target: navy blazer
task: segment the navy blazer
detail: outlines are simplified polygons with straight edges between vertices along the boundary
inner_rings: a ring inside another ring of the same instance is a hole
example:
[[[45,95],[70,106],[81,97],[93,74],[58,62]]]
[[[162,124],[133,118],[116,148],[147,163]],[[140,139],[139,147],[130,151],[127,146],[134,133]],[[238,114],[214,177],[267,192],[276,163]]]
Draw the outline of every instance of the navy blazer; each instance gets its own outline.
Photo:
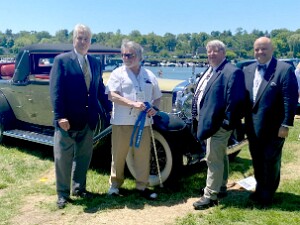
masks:
[[[245,90],[244,75],[242,71],[227,61],[226,59],[217,69],[216,71],[210,79],[204,91],[200,104],[200,109],[198,121],[198,125],[197,138],[200,140],[204,140],[210,137],[218,131],[222,127],[227,130],[231,130],[237,127],[240,123],[243,116],[243,107],[245,96]]]
[[[244,68],[246,91],[246,112],[245,119],[247,136],[251,138],[252,134],[259,138],[277,137],[279,128],[282,124],[285,125],[292,126],[297,106],[298,98],[298,87],[296,77],[292,66],[284,62],[279,61],[274,58],[272,58],[265,73],[265,79],[263,79],[257,94],[255,103],[253,103],[253,82],[257,64],[254,63]]]
[[[58,127],[57,119],[68,118],[70,125],[70,129],[75,130],[81,130],[88,124],[91,129],[95,129],[100,116],[107,116],[111,110],[112,105],[105,93],[105,89],[102,78],[102,68],[100,62],[95,57],[88,55],[88,59],[91,71],[91,82],[89,92],[87,89],[84,78],[84,75],[81,68],[76,54],[74,50],[70,52],[61,54],[55,57],[54,63],[50,73],[50,95],[54,113],[54,126]]]

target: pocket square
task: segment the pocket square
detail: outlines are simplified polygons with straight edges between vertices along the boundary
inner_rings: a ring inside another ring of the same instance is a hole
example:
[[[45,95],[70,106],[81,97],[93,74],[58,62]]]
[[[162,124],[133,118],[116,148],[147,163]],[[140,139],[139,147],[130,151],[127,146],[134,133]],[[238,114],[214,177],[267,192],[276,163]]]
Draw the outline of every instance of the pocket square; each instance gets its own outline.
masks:
[[[276,86],[278,85],[274,82],[271,82],[270,86]]]

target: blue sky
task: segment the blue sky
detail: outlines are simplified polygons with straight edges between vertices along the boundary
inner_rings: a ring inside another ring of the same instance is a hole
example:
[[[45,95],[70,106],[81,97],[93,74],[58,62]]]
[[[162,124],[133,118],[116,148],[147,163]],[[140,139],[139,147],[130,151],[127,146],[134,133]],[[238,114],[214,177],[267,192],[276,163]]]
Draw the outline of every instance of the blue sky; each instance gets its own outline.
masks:
[[[115,32],[119,29],[122,34],[128,34],[134,30],[138,30],[143,34],[147,34],[153,32],[158,35],[163,35],[166,33],[171,33],[176,35],[182,33],[193,33],[219,31],[230,30],[234,34],[238,28],[242,28],[248,32],[252,32],[253,28],[263,31],[270,31],[274,29],[286,28],[292,31],[300,30],[300,1],[296,0],[197,0],[108,0],[38,0],[9,0],[1,3],[0,22],[0,31],[4,33],[6,29],[11,29],[13,33],[17,33],[21,31],[47,31],[53,35],[58,31],[62,29],[66,29],[70,32],[77,23],[82,23],[88,25],[91,29],[93,33],[106,32]]]

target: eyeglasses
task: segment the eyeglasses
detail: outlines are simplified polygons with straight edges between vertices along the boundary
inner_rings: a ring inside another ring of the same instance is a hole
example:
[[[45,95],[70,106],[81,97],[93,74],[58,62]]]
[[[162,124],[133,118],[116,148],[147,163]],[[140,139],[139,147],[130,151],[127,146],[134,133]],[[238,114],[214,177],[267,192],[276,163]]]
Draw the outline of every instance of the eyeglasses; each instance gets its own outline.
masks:
[[[127,53],[129,54],[121,54],[122,58],[126,58],[126,56],[129,60],[130,59],[135,57],[135,54],[131,53]]]

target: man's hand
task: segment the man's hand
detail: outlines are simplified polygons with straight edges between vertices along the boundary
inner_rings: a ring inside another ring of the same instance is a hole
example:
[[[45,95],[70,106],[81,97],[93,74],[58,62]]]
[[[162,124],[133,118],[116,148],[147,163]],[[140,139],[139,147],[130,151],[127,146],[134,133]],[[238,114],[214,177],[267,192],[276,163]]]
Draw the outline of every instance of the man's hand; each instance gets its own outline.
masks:
[[[154,108],[151,107],[147,112],[147,115],[150,117],[155,116],[157,112]]]
[[[282,126],[279,128],[278,137],[284,138],[288,137],[289,129],[288,127]]]
[[[58,122],[59,125],[63,130],[68,131],[70,129],[70,125],[68,119],[64,118],[63,119],[59,119]]]

